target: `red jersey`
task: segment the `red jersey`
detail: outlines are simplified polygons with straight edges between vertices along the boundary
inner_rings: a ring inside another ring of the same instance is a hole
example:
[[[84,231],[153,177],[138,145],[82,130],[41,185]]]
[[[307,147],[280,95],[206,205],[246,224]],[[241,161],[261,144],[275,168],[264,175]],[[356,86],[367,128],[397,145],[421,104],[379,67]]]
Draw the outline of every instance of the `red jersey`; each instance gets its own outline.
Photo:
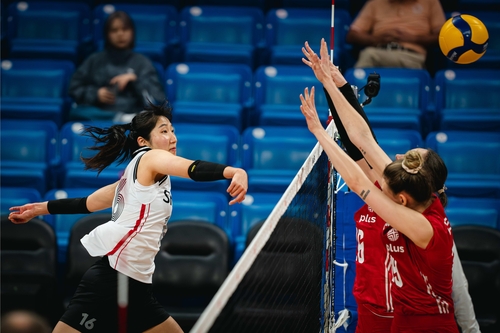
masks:
[[[392,294],[394,299],[395,319],[401,316],[406,317],[432,315],[444,315],[439,318],[445,321],[453,320],[454,307],[451,295],[452,291],[453,239],[451,228],[443,207],[438,198],[434,195],[433,203],[422,213],[432,225],[434,234],[426,249],[420,248],[405,236],[387,224],[384,228],[382,238],[391,257],[393,284]]]
[[[381,239],[381,234],[385,225],[385,221],[380,217],[365,203],[354,215],[356,226],[357,252],[356,259],[356,274],[353,289],[353,295],[357,301],[358,307],[363,307],[379,316],[386,317],[392,317],[393,305],[391,295],[391,279],[388,261],[388,254],[384,244]],[[375,185],[380,188],[377,182]]]

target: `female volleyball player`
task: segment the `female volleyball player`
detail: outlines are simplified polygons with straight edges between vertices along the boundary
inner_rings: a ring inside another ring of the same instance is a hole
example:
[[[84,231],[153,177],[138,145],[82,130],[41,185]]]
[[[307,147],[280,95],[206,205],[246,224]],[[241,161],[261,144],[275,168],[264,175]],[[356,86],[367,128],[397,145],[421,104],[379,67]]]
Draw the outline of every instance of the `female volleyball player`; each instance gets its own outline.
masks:
[[[380,235],[388,253],[386,265],[390,267],[392,283],[392,295],[394,299],[394,316],[390,332],[459,332],[455,321],[452,294],[453,236],[442,205],[434,193],[432,181],[433,171],[440,167],[435,164],[442,160],[433,157],[434,152],[419,148],[408,151],[403,157],[393,162],[381,149],[373,137],[367,124],[357,112],[351,112],[351,107],[338,90],[331,77],[326,42],[322,39],[321,52],[321,59],[312,52],[309,60],[316,75],[336,105],[342,122],[349,132],[351,141],[356,145],[372,168],[375,175],[383,175],[378,180],[381,190],[367,177],[363,171],[329,136],[319,121],[314,103],[314,87],[309,94],[307,87],[300,97],[302,103],[301,110],[305,117],[310,131],[314,134],[327,153],[336,170],[340,173],[350,188],[356,193],[386,222]]]
[[[392,323],[393,313],[392,299],[390,293],[391,286],[390,273],[386,266],[387,251],[379,235],[385,223],[366,203],[354,215],[357,231],[358,253],[356,263],[356,274],[354,284],[353,293],[358,305],[358,319],[356,329],[356,333],[375,332],[388,332]],[[455,317],[462,330],[462,333],[480,333],[470,296],[468,292],[468,284],[455,246],[453,246],[453,299],[455,307]],[[351,141],[341,121],[334,105],[327,91],[325,91],[330,110],[343,144],[347,153],[361,168],[370,179],[377,179],[361,153]],[[337,68],[330,62],[330,73],[336,86],[348,102],[362,117],[371,129],[369,122],[364,111],[350,85]],[[440,167],[433,174],[433,191],[437,193],[443,205],[446,206],[446,195],[443,190],[447,174],[445,164],[440,162],[435,164]],[[309,59],[313,51],[306,42],[303,53]],[[311,62],[303,59],[304,63],[311,67]]]
[[[227,191],[234,198],[230,204],[244,201],[248,185],[247,174],[243,169],[198,160],[194,161],[176,156],[176,145],[177,141],[171,121],[171,108],[165,104],[160,106],[151,105],[134,117],[131,123],[123,125],[114,125],[106,129],[89,127],[84,132],[95,139],[96,145],[90,148],[98,152],[93,158],[83,158],[86,168],[101,171],[116,160],[123,161],[130,160],[120,180],[114,184],[103,187],[86,198],[56,200],[11,208],[9,219],[15,223],[24,223],[36,216],[48,214],[88,213],[112,207],[113,214],[111,221],[99,226],[82,238],[81,242],[92,256],[104,256],[97,263],[90,267],[83,277],[67,309],[56,326],[53,332],[117,332],[118,325],[117,298],[117,271],[129,277],[128,332],[182,332],[181,328],[154,298],[152,292],[152,276],[155,268],[154,259],[159,249],[160,242],[166,231],[172,208],[172,197],[169,175],[189,178],[198,181],[209,181],[232,179]]]

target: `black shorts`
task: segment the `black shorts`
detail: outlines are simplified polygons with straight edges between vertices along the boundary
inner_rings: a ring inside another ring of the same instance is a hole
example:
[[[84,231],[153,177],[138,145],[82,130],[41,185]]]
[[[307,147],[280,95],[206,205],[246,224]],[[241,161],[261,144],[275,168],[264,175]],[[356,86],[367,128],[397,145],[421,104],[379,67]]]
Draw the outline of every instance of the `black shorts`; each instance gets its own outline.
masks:
[[[117,272],[109,264],[108,258],[105,256],[89,268],[82,278],[76,291],[60,321],[82,332],[96,333],[101,332],[118,332],[117,278]],[[127,333],[143,332],[167,320],[170,316],[153,295],[152,284],[146,284],[128,277],[129,289],[129,298],[127,312]]]

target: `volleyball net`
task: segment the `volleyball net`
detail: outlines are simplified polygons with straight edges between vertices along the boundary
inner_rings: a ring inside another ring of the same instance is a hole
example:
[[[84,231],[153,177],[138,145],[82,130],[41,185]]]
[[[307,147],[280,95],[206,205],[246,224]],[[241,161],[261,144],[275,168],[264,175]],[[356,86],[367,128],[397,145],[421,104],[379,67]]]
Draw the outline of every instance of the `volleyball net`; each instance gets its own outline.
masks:
[[[334,282],[334,267],[333,262],[335,246],[335,197],[337,184],[336,173],[331,169],[326,155],[320,145],[316,145],[268,217],[259,228],[254,228],[248,233],[246,250],[191,331],[195,333],[218,332],[274,332],[330,332],[336,322],[333,308]],[[332,121],[326,130],[333,136],[336,130]]]

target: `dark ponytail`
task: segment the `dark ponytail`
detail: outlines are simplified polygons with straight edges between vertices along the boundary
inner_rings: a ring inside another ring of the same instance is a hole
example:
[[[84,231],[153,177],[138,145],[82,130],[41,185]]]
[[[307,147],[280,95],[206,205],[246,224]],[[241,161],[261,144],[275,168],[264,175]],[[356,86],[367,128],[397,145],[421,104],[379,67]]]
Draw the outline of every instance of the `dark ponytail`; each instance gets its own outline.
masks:
[[[101,128],[93,126],[89,126],[84,129],[83,134],[94,139],[95,145],[87,149],[98,152],[93,156],[88,158],[82,157],[82,159],[85,164],[85,169],[91,169],[98,170],[99,173],[114,162],[116,161],[120,164],[130,159],[134,151],[139,148],[137,141],[132,138],[131,124],[113,125],[108,128]]]
[[[99,173],[115,161],[119,163],[127,162],[132,158],[133,154],[139,147],[137,140],[140,136],[149,142],[151,132],[155,127],[157,122],[160,117],[166,117],[170,122],[172,119],[172,109],[166,100],[160,105],[155,105],[149,101],[147,106],[133,118],[131,123],[119,125],[113,125],[108,128],[101,128],[93,126],[89,126],[85,128],[82,134],[90,137],[94,140],[95,145],[87,149],[98,152],[97,154],[88,158],[82,157],[82,160],[85,164],[85,170],[89,169],[98,170]]]

